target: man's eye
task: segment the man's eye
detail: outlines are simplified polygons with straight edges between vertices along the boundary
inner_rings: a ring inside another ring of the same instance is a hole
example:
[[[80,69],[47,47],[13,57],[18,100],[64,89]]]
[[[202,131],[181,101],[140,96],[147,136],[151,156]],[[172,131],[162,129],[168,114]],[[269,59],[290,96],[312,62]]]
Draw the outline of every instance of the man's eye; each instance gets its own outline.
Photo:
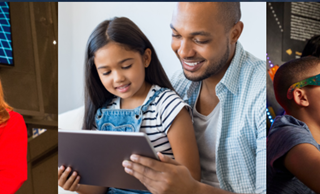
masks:
[[[123,69],[127,69],[131,68],[132,64],[131,65],[123,67],[121,68]]]
[[[195,39],[195,42],[199,44],[204,44],[209,42],[209,40],[202,41],[198,40]]]

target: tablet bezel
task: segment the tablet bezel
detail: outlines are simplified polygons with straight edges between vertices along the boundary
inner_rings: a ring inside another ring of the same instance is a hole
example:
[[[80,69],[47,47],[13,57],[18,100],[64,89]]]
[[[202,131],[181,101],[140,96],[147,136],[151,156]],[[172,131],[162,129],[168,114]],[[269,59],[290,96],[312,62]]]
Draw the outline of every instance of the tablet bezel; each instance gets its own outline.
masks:
[[[129,160],[130,154],[137,154],[159,160],[157,155],[149,139],[145,133],[141,132],[118,132],[108,131],[86,130],[67,130],[59,129],[58,156],[58,165],[71,166],[73,170],[77,171],[81,178],[79,183],[82,184],[128,189],[147,190],[147,189],[139,180],[125,172],[121,162],[124,160]],[[102,155],[101,153],[106,153],[106,155]]]

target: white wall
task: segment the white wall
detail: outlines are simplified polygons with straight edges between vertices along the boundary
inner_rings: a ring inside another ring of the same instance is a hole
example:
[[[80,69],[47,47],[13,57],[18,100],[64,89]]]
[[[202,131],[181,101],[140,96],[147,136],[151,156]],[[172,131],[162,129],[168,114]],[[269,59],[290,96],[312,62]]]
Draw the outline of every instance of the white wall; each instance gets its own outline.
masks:
[[[139,26],[149,39],[153,45],[164,68],[169,77],[177,70],[181,68],[180,63],[171,48],[171,30],[169,26],[171,21],[171,16],[175,3],[159,2],[145,2],[139,3],[135,2],[125,3],[120,2],[102,3],[77,2],[73,3],[69,3],[59,2],[59,39],[58,44],[59,64],[59,114],[74,109],[83,105],[84,85],[84,53],[87,40],[90,34],[97,25],[102,21],[117,16],[124,16],[129,18]],[[260,58],[265,60],[266,48],[266,2],[256,3],[247,3],[241,3],[242,15],[242,20],[244,24],[244,30],[239,40],[247,51]]]

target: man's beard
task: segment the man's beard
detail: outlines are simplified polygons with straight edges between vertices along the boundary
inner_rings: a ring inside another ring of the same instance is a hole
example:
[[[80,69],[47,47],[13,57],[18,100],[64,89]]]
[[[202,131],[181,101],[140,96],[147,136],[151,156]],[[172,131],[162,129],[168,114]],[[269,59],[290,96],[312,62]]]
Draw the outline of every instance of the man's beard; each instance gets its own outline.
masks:
[[[197,77],[193,77],[186,75],[185,71],[184,73],[185,77],[189,80],[194,81],[202,81],[214,75],[216,75],[220,73],[223,68],[226,64],[228,60],[230,51],[229,48],[229,43],[228,45],[229,40],[227,38],[227,47],[226,51],[220,60],[221,61],[210,63],[206,69],[204,74]]]

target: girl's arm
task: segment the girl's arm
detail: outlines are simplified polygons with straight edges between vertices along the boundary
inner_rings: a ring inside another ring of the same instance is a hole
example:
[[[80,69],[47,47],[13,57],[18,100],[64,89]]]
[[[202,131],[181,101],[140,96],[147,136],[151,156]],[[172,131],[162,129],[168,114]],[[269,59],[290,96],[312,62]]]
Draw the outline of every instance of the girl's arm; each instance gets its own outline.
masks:
[[[192,122],[189,114],[186,108],[182,108],[179,114],[175,118],[168,132],[168,138],[171,145],[174,156],[176,161],[181,164],[188,168],[193,178],[199,181],[200,179],[200,170],[199,154],[197,145],[194,131]]]
[[[72,171],[72,170],[69,166],[65,171],[65,167],[63,166],[61,166],[58,170],[58,185],[65,190],[71,191],[75,191],[79,194],[103,194],[106,192],[107,188],[104,187],[87,185],[79,184],[80,178],[75,171],[72,174],[67,180],[67,178]]]
[[[289,152],[288,152],[284,159],[284,164],[286,168],[302,182],[312,190],[316,192],[316,193],[320,193],[320,187],[319,183],[320,177],[320,152],[314,145],[306,143],[305,143],[294,146]]]

